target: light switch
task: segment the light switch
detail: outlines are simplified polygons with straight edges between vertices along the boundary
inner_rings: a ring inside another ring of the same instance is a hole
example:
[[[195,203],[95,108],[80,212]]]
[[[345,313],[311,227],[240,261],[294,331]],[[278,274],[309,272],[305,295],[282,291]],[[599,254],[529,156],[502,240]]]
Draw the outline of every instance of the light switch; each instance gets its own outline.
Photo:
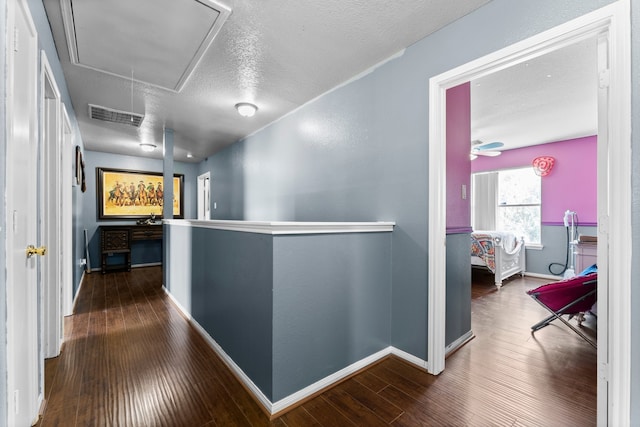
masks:
[[[466,200],[467,198],[467,188],[466,184],[462,184],[461,191],[461,196],[463,200]]]

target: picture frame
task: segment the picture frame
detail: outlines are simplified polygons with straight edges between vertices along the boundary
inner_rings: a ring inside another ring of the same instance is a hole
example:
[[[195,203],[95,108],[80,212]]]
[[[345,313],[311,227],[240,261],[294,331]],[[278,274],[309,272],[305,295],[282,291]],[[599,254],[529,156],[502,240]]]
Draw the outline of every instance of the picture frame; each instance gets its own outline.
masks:
[[[157,172],[96,167],[96,187],[97,215],[99,220],[120,219],[139,219],[152,217],[162,218],[164,201],[162,188],[158,192],[158,184],[163,186],[163,173]],[[184,218],[184,174],[173,174],[173,218]]]

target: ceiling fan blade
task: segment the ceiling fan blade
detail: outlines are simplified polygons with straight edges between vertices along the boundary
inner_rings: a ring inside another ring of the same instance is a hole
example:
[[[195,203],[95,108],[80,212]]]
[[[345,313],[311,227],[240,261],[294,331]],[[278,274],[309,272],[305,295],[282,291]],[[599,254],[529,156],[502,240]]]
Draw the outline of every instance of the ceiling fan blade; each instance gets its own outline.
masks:
[[[473,154],[485,156],[494,157],[498,156],[502,154],[502,152],[498,151],[476,151],[478,152],[474,152]]]
[[[476,141],[472,141],[472,148],[470,154],[470,159],[474,160],[480,155],[491,157],[495,157],[500,155],[503,153],[500,151],[495,151],[491,149],[503,147],[504,143],[497,141],[489,143],[483,143],[479,140],[474,140]]]
[[[487,150],[504,147],[504,143],[496,141],[497,142],[494,142],[483,144],[473,147],[473,149],[478,150]]]

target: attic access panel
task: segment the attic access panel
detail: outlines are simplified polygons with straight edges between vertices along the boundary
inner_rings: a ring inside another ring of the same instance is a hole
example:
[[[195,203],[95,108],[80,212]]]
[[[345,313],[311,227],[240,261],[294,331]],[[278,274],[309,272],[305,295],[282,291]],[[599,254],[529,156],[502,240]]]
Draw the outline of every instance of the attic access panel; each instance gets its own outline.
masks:
[[[71,63],[128,79],[132,79],[175,91],[180,91],[230,13],[230,9],[212,0],[112,0],[108,1],[60,0]]]

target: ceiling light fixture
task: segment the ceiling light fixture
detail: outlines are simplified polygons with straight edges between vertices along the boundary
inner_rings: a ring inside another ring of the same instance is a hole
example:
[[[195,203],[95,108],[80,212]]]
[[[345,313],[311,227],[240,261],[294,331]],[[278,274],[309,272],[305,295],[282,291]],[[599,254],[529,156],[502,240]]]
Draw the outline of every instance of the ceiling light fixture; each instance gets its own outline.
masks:
[[[235,107],[240,115],[244,117],[250,117],[254,116],[258,108],[256,105],[249,103],[236,103]]]
[[[155,144],[147,143],[141,143],[140,146],[141,150],[145,152],[150,152],[154,151],[157,146]]]

